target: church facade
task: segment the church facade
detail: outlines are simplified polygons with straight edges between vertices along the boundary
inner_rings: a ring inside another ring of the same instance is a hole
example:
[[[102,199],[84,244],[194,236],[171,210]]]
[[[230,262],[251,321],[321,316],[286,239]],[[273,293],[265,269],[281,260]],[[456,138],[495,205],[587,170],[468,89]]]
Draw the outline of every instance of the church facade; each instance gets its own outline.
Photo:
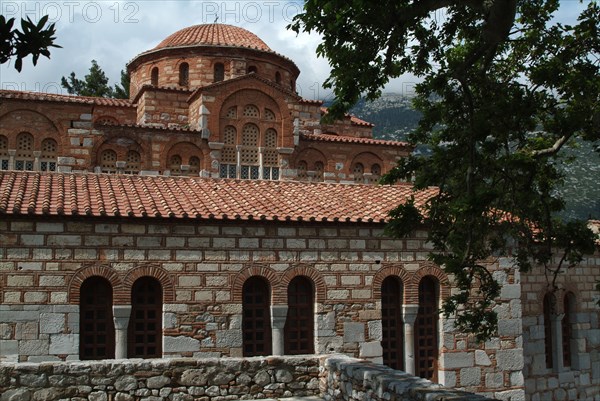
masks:
[[[219,23],[184,28],[130,61],[131,99],[122,100],[0,90],[0,363],[125,358],[219,357],[343,353],[381,363],[447,385],[505,400],[594,400],[600,395],[600,326],[594,284],[600,277],[598,255],[588,258],[574,273],[559,277],[559,291],[550,292],[542,270],[521,275],[507,256],[485,261],[503,287],[497,308],[500,319],[498,336],[482,345],[454,328],[453,321],[438,314],[442,299],[452,292],[452,278],[428,260],[429,245],[424,230],[407,239],[391,239],[384,234],[387,212],[413,195],[423,205],[436,189],[414,193],[409,183],[386,186],[375,185],[379,177],[412,151],[407,143],[373,139],[371,124],[349,115],[331,125],[320,122],[326,111],[321,102],[303,99],[294,92],[299,71],[293,61],[272,51],[259,37],[244,29]]]

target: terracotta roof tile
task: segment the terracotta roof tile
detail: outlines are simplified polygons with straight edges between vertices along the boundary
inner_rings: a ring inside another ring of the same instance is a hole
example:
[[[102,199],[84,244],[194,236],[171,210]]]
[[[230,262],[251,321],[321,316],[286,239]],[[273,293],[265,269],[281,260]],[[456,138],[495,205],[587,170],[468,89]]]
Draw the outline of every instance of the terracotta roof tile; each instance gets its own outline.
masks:
[[[395,141],[356,137],[346,136],[327,134],[309,134],[301,133],[301,138],[305,140],[320,141],[332,142],[353,143],[360,144],[381,145],[390,146],[407,147],[412,146],[406,142]]]
[[[226,46],[250,48],[269,52],[273,51],[257,35],[243,28],[225,24],[201,24],[182,29],[170,35],[157,45],[153,50],[171,47],[192,46],[204,45],[205,46]]]
[[[347,113],[345,113],[345,117],[350,119],[350,120],[353,125],[356,125],[368,127],[372,127],[376,126],[374,124],[361,119],[351,114]],[[326,107],[321,107],[321,111],[325,114],[329,113],[328,112],[328,108]]]
[[[382,186],[295,182],[291,181],[265,181],[214,179],[191,177],[139,176],[121,175],[46,173],[3,171],[0,175],[0,215],[57,215],[74,216],[78,215],[115,217],[190,218],[225,220],[279,220],[302,221],[377,222],[387,221],[387,212],[412,195],[416,198],[417,204],[421,205],[436,192],[434,188],[414,194],[410,185]]]
[[[127,99],[119,99],[96,97],[65,95],[46,93],[24,91],[0,90],[0,98],[10,99],[27,100],[52,101],[57,102],[75,103],[93,105],[97,105],[121,107],[136,107]]]

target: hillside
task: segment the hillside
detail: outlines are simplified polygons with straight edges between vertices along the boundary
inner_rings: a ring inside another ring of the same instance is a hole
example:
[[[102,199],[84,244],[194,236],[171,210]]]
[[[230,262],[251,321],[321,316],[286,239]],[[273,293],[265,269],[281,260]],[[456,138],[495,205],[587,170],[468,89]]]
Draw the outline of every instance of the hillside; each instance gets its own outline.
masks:
[[[572,163],[562,165],[565,173],[565,184],[560,190],[566,200],[566,211],[562,214],[564,218],[600,219],[600,153],[594,150],[590,144],[583,144],[574,148],[566,149],[565,155],[574,157]],[[375,124],[374,137],[382,139],[405,140],[405,135],[416,127],[420,118],[420,113],[413,109],[410,98],[399,94],[387,93],[377,100],[372,102],[366,102],[363,98],[350,112],[360,118]]]

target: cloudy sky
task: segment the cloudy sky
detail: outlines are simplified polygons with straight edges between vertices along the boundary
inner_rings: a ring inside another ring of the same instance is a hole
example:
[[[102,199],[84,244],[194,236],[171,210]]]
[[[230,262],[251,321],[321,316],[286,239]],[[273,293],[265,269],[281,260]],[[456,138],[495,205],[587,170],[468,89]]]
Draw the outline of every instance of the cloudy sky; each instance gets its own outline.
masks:
[[[310,99],[322,99],[329,95],[320,86],[328,75],[329,67],[325,60],[316,57],[315,50],[320,40],[318,35],[302,34],[298,36],[284,28],[302,8],[302,0],[216,1],[188,1],[180,0],[158,1],[139,0],[127,1],[105,0],[67,0],[45,1],[0,0],[0,12],[7,18],[15,17],[19,19],[29,16],[35,22],[43,15],[48,15],[57,28],[57,42],[63,49],[54,49],[50,60],[42,57],[35,68],[29,59],[24,62],[22,72],[18,74],[11,63],[0,66],[0,88],[57,93],[66,93],[60,85],[60,78],[74,72],[82,79],[91,65],[91,60],[95,59],[110,79],[112,85],[120,80],[120,71],[135,55],[152,48],[171,33],[191,25],[214,22],[217,17],[219,22],[243,27],[258,35],[275,51],[292,59],[302,71],[297,85],[301,96]],[[561,9],[557,18],[566,22],[574,22],[582,6],[578,0],[561,0]],[[390,83],[386,89],[393,92],[410,94],[416,80],[410,77],[401,77]]]

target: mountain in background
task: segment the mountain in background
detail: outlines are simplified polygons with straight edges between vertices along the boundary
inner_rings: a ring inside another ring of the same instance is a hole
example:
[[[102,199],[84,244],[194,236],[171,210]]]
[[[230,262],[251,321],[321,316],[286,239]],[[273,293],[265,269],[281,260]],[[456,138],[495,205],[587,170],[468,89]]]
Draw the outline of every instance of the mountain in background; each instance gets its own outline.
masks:
[[[563,218],[600,219],[600,152],[594,150],[594,146],[600,150],[600,143],[593,144],[587,143],[577,143],[575,147],[564,149],[566,158],[573,158],[572,162],[563,164],[562,168],[565,175],[565,183],[560,190],[566,201],[566,210],[561,214]],[[412,107],[412,99],[404,95],[389,93],[385,93],[377,100],[369,102],[362,98],[349,112],[364,120],[376,124],[373,130],[375,138],[402,141],[406,140],[406,135],[416,128],[422,115]]]

